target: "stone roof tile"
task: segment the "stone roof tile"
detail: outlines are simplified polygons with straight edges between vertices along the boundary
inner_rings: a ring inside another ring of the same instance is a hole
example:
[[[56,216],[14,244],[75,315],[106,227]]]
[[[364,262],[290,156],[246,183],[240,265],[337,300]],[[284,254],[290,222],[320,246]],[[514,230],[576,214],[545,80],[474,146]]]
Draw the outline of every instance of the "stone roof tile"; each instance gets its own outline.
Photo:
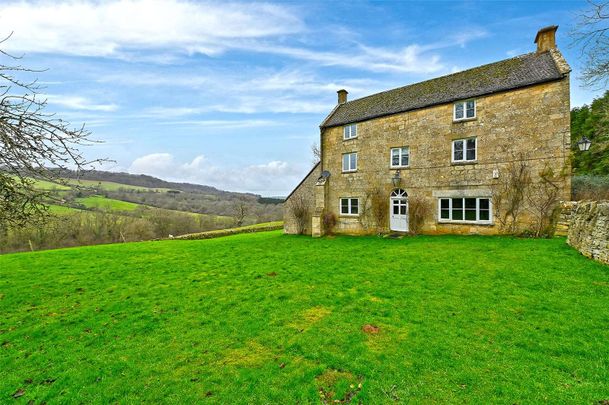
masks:
[[[535,84],[557,80],[564,77],[565,71],[559,68],[551,52],[537,53],[533,52],[512,58],[414,84],[378,93],[338,105],[328,118],[321,124],[322,128],[335,126],[367,120],[373,118],[456,101],[523,87]]]

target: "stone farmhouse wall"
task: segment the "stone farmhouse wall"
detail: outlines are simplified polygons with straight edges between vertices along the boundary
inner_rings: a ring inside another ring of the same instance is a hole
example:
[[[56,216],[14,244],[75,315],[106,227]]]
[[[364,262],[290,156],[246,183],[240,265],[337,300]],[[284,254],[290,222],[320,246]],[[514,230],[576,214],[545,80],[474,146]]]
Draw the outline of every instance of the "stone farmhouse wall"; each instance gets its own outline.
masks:
[[[572,213],[569,227],[567,243],[581,252],[584,256],[609,264],[609,201],[603,202],[579,202]]]
[[[340,216],[339,201],[341,197],[358,197],[363,201],[371,188],[380,187],[387,197],[387,205],[393,188],[391,178],[396,170],[390,168],[390,148],[408,146],[410,150],[409,168],[401,169],[401,186],[411,198],[423,199],[430,205],[431,211],[424,221],[421,231],[427,233],[495,234],[499,232],[498,225],[443,224],[438,222],[438,197],[490,197],[494,170],[498,170],[500,177],[505,176],[510,163],[523,159],[527,161],[533,181],[540,181],[539,173],[548,167],[558,174],[564,170],[570,174],[570,119],[569,78],[476,98],[477,107],[476,118],[468,121],[453,122],[453,103],[371,119],[358,123],[358,137],[350,140],[343,140],[343,127],[324,128],[321,135],[322,169],[331,173],[325,185],[325,211],[333,212],[339,220],[334,232],[356,234],[388,231],[389,223],[364,225],[361,217]],[[451,150],[452,140],[476,136],[478,145],[476,163],[451,163]],[[342,154],[350,152],[358,152],[358,172],[342,173]],[[560,185],[560,200],[570,200],[570,176],[565,176]],[[530,224],[525,216],[522,227],[526,229]]]
[[[317,163],[300,184],[296,188],[290,196],[289,195],[284,204],[284,232],[288,234],[294,234],[298,233],[298,228],[296,220],[291,211],[291,205],[295,199],[303,199],[304,203],[308,206],[310,211],[308,217],[304,233],[305,234],[311,235],[312,231],[312,215],[314,214],[315,200],[314,188],[317,180],[321,174],[321,165]]]

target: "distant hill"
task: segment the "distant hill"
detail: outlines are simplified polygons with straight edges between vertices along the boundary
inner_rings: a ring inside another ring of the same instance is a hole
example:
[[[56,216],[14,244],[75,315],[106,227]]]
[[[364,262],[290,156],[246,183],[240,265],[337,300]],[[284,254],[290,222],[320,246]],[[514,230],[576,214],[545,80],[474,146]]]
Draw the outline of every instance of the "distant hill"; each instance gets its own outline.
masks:
[[[112,172],[95,170],[78,172],[74,171],[61,171],[60,176],[65,178],[86,180],[93,181],[105,181],[140,187],[155,188],[161,188],[181,191],[184,192],[198,192],[230,199],[242,197],[246,197],[258,199],[263,198],[260,194],[233,192],[221,190],[211,186],[188,183],[169,182],[152,176],[139,174],[133,174],[121,172]]]

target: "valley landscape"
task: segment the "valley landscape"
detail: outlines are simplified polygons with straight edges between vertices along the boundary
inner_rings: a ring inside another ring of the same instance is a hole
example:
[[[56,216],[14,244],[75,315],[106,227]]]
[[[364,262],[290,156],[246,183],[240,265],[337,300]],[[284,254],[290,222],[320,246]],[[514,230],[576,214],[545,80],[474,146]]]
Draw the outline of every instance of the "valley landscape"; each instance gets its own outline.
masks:
[[[92,171],[81,174],[65,171],[55,182],[32,179],[33,187],[43,194],[48,207],[47,217],[42,222],[23,227],[14,227],[0,232],[0,252],[46,249],[104,243],[125,242],[167,238],[187,234],[282,220],[282,198],[264,198],[258,195],[222,191],[212,187],[183,183],[171,183],[149,176],[110,172]]]

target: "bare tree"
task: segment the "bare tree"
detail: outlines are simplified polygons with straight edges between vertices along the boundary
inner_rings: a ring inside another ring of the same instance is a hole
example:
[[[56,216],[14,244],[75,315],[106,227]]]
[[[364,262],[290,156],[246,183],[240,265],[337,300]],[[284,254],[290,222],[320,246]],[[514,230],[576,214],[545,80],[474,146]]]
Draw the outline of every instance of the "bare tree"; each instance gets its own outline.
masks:
[[[587,86],[600,88],[607,85],[609,81],[609,1],[597,1],[589,0],[589,9],[579,16],[579,20],[575,28],[572,33],[574,40],[574,45],[581,46],[584,63],[582,78]]]
[[[556,218],[557,210],[560,198],[561,188],[560,186],[564,177],[562,174],[556,175],[552,169],[546,166],[540,174],[540,181],[532,184],[528,187],[527,200],[530,212],[535,221],[534,237],[548,236],[552,236]]]
[[[370,202],[370,213],[379,232],[387,227],[388,220],[389,214],[389,203],[387,194],[379,187],[377,186],[370,189],[368,193]]]
[[[424,198],[415,196],[413,197],[409,197],[408,201],[409,215],[409,228],[411,233],[415,234],[419,234],[425,222],[426,218],[430,217],[431,212],[432,208],[430,202]]]
[[[245,219],[249,212],[250,208],[249,203],[245,199],[241,198],[233,202],[233,215],[235,222],[235,226],[239,227],[243,226]]]
[[[311,216],[311,208],[309,203],[307,199],[302,193],[294,193],[290,198],[286,205],[286,207],[294,218],[296,225],[296,229],[298,234],[302,234],[306,231],[307,225]]]
[[[45,112],[46,100],[39,98],[41,88],[36,81],[24,81],[20,77],[42,72],[19,65],[20,58],[0,50],[0,108],[0,228],[10,226],[19,226],[45,216],[49,193],[36,189],[34,177],[61,183],[60,170],[69,168],[80,170],[87,168],[92,164],[101,160],[87,161],[79,150],[82,146],[91,144],[90,134],[84,127],[72,128],[70,124],[50,113]],[[0,41],[0,46],[9,39],[10,35]],[[10,64],[5,64],[2,59],[8,60]]]
[[[518,226],[519,219],[524,209],[525,193],[530,181],[529,169],[522,155],[519,161],[510,163],[505,172],[501,176],[491,187],[493,205],[496,213],[496,218],[502,231],[506,233],[515,233]]]
[[[311,151],[313,156],[312,160],[314,166],[315,165],[321,161],[321,147],[317,143],[313,143],[311,146]]]

